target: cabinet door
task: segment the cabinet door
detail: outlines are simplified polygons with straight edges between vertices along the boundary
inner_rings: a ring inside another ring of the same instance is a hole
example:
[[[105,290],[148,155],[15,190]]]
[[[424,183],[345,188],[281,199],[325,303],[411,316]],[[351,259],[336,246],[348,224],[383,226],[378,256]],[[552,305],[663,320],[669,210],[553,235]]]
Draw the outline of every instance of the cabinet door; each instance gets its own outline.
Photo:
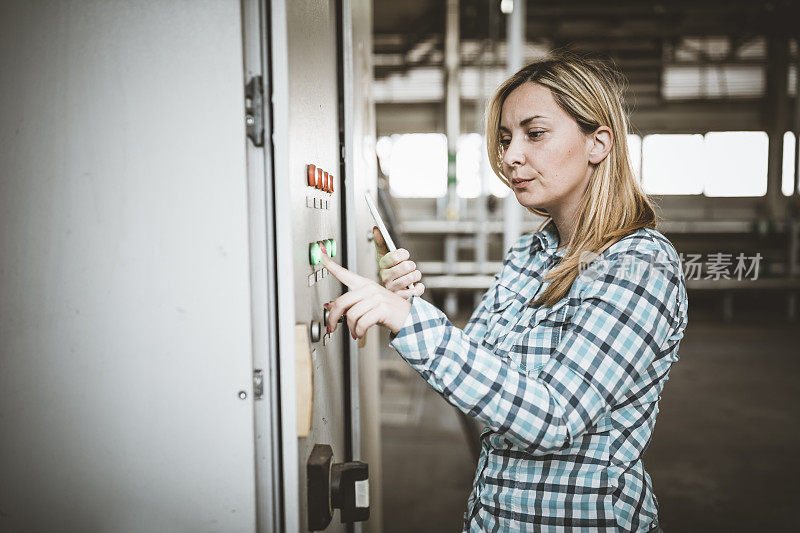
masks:
[[[0,8],[0,360],[0,531],[254,531],[255,523],[252,364],[241,13],[239,1],[100,0],[79,2],[4,0]]]

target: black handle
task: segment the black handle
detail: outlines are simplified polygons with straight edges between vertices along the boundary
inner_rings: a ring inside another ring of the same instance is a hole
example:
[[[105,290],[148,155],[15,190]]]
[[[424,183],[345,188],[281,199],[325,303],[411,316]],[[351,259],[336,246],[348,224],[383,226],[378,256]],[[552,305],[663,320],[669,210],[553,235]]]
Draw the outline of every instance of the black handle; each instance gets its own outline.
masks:
[[[330,445],[315,444],[307,462],[308,527],[310,531],[325,530],[331,521],[334,507],[340,509],[340,519],[342,523],[364,521],[369,518],[368,475],[368,464],[359,461],[340,463],[332,463],[333,455]]]

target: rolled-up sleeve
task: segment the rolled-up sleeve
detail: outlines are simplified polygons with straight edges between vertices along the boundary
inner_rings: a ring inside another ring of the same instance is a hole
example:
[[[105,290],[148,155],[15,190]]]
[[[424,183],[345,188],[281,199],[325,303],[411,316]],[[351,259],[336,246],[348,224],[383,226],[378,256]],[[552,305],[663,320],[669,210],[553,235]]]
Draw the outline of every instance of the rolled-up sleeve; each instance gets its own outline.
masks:
[[[564,448],[594,425],[600,417],[623,399],[636,381],[659,354],[674,328],[679,277],[674,264],[655,263],[644,254],[610,256],[582,292],[581,303],[567,324],[559,342],[546,365],[537,376],[530,376],[508,361],[481,346],[478,341],[452,325],[439,309],[418,297],[413,297],[411,311],[401,330],[390,336],[391,344],[416,371],[449,402],[533,454],[545,454]]]

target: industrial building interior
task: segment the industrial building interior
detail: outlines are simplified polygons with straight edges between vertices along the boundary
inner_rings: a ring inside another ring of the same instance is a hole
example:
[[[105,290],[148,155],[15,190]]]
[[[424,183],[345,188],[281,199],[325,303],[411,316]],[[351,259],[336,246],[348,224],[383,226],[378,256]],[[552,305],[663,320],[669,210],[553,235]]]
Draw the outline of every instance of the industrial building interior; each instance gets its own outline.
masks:
[[[663,396],[655,432],[644,459],[659,503],[659,518],[665,531],[794,531],[800,527],[797,515],[800,432],[798,425],[800,353],[798,242],[800,219],[797,172],[800,111],[796,103],[798,62],[798,4],[792,1],[628,0],[619,2],[510,0],[374,1],[373,85],[383,200],[395,233],[422,273],[428,299],[444,309],[456,326],[464,325],[498,269],[509,242],[504,232],[535,231],[542,220],[526,212],[515,227],[505,217],[520,206],[505,203],[506,189],[490,171],[482,145],[485,101],[518,61],[521,65],[558,48],[608,60],[617,65],[629,82],[626,94],[633,128],[628,137],[637,177],[659,207],[660,229],[681,253],[689,298],[689,325]],[[476,462],[477,429],[427,386],[389,347],[381,359],[381,417],[384,532],[459,532]],[[448,199],[448,135],[457,134],[457,199]],[[757,276],[735,269],[739,255],[761,258]]]

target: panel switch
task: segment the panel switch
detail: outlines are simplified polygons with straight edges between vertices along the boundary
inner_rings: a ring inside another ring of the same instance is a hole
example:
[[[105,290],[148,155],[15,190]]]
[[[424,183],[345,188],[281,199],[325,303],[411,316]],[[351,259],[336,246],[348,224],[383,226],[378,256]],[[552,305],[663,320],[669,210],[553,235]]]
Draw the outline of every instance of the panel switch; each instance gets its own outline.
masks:
[[[312,266],[318,265],[322,259],[322,253],[319,242],[309,243],[309,261]]]

